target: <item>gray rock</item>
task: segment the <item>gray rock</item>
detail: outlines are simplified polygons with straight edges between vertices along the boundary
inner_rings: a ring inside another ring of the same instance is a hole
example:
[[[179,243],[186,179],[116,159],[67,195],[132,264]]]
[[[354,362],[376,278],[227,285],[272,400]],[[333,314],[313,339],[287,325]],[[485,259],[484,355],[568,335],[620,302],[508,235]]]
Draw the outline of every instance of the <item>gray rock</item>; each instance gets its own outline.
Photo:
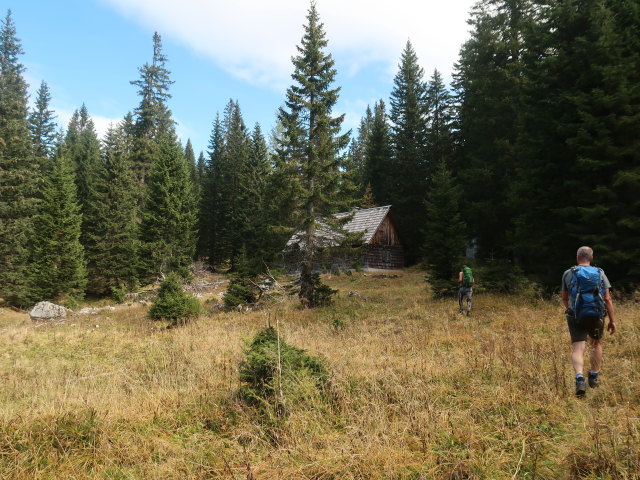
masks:
[[[29,315],[32,321],[48,321],[66,317],[68,309],[62,306],[54,304],[50,302],[44,302],[44,301],[36,304],[30,312],[29,310]]]

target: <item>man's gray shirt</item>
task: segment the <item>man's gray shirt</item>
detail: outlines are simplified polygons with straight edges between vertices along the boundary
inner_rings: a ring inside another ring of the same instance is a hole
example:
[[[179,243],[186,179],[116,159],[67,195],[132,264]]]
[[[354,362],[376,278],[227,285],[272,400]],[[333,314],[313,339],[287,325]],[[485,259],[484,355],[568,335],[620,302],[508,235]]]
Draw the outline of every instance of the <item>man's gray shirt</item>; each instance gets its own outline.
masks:
[[[562,277],[562,281],[561,290],[564,291],[569,291],[569,285],[571,282],[572,273],[572,269],[567,269],[564,273]],[[606,275],[602,269],[600,269],[601,279],[603,282],[605,288],[611,288],[611,285]]]

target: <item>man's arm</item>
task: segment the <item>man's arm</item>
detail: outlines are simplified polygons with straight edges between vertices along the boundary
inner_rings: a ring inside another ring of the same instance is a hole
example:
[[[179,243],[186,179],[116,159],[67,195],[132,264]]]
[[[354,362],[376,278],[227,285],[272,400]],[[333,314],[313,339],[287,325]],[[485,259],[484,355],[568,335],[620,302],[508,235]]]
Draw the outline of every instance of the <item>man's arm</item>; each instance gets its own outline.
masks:
[[[616,330],[616,326],[614,316],[614,308],[612,299],[610,293],[609,288],[605,288],[605,294],[604,299],[608,317],[609,319],[607,329],[612,335]]]
[[[565,308],[566,309],[570,308],[569,307],[569,292],[566,290],[562,290],[562,301]]]
[[[463,281],[463,273],[461,270],[459,273],[459,285],[462,285]]]

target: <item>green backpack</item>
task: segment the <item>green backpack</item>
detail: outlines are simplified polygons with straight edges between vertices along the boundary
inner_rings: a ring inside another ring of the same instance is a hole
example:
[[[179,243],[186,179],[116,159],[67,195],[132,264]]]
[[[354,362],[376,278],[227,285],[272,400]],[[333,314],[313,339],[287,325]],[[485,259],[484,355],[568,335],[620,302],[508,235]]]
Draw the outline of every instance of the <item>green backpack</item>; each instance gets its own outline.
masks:
[[[466,266],[463,270],[463,277],[462,286],[465,287],[472,287],[474,283],[472,269]]]

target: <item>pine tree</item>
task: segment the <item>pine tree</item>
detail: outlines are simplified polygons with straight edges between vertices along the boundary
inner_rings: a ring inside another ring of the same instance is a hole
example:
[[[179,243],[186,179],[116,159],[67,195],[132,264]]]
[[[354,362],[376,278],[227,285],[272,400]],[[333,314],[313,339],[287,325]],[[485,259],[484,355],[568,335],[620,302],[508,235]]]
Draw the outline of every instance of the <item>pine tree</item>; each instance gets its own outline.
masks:
[[[52,158],[55,152],[57,137],[57,125],[55,121],[56,116],[53,110],[49,108],[51,97],[48,86],[43,80],[38,91],[34,109],[29,116],[29,126],[34,147],[34,152],[36,156],[46,163],[46,160]]]
[[[430,270],[430,281],[433,293],[436,297],[445,295],[451,288],[459,259],[462,255],[466,244],[465,235],[465,225],[461,218],[459,201],[461,193],[445,163],[441,162],[434,174],[431,187],[426,202],[426,215],[427,227],[424,233],[425,239],[423,246],[424,256]]]
[[[39,208],[38,190],[42,184],[42,178],[37,160],[33,154],[27,119],[27,85],[23,76],[24,68],[18,59],[23,51],[9,10],[0,28],[0,296],[4,301],[17,305],[25,305],[27,292],[25,283],[28,254],[27,245],[32,226],[33,218]]]
[[[137,233],[137,218],[139,214],[135,200],[135,180],[131,158],[133,146],[133,119],[129,113],[122,122],[108,130],[104,140],[104,151],[103,155],[105,167],[102,171],[104,176],[103,183],[106,187],[104,193],[104,208],[100,209],[94,219],[93,237],[91,238],[93,271],[90,281],[89,290],[98,295],[111,294],[119,295],[123,290],[132,288],[137,282],[138,248]]]
[[[389,198],[394,207],[401,237],[405,246],[405,256],[409,262],[417,260],[422,241],[420,231],[423,224],[423,204],[427,187],[427,171],[426,157],[427,135],[427,95],[423,69],[419,65],[417,56],[409,40],[402,54],[399,66],[399,70],[394,79],[394,86],[391,96],[391,137],[393,149],[393,167],[390,171],[390,179]]]
[[[35,221],[34,235],[32,241],[29,281],[30,285],[29,294],[33,302],[43,300],[60,301],[83,298],[86,281],[86,273],[83,248],[80,241],[82,217],[76,195],[73,167],[61,148],[54,159],[52,170],[43,190],[43,206]]]
[[[189,268],[195,254],[197,235],[197,204],[193,194],[190,172],[181,147],[173,135],[167,135],[159,139],[158,154],[148,178],[148,185],[146,207],[144,211],[141,232],[143,255],[141,261],[143,279],[151,281],[160,275],[171,272],[176,272],[186,278],[190,276]]]
[[[330,224],[329,215],[335,212],[334,200],[339,183],[340,152],[347,146],[348,135],[339,134],[344,115],[333,117],[332,110],[338,100],[339,88],[331,88],[336,75],[333,57],[323,52],[328,43],[314,3],[312,3],[308,12],[304,35],[297,49],[298,55],[293,58],[294,70],[292,77],[295,83],[287,91],[285,106],[280,108],[278,118],[283,127],[286,139],[285,152],[287,160],[295,163],[300,175],[302,189],[299,206],[302,214],[302,224],[304,228],[300,299],[311,307],[319,286],[312,273],[317,253],[316,231],[319,218]]]

